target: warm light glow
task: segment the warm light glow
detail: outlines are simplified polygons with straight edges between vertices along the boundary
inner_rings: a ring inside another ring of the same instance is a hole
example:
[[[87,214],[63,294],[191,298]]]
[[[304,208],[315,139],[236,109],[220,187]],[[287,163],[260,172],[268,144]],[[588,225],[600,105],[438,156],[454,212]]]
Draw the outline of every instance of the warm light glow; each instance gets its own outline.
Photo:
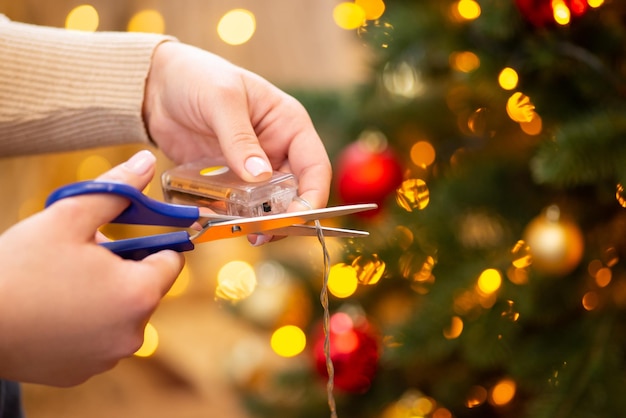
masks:
[[[159,339],[157,331],[155,327],[151,323],[147,323],[147,324],[144,330],[144,340],[142,345],[134,354],[135,356],[140,357],[148,357],[154,354],[157,348],[159,343]]]
[[[380,0],[355,0],[355,4],[359,6],[364,10],[365,14],[365,20],[375,20],[380,18],[383,14],[385,10],[385,6],[384,1]]]
[[[82,160],[79,165],[77,169],[76,177],[78,181],[89,180],[93,179],[112,168],[112,164],[105,158],[101,156],[97,155],[91,155]]]
[[[533,113],[531,120],[527,122],[519,122],[520,127],[522,131],[529,135],[534,136],[540,134],[542,131],[542,119],[537,113]]]
[[[233,9],[222,16],[218,23],[217,30],[220,39],[226,43],[232,45],[240,45],[249,41],[254,34],[256,29],[256,20],[254,14],[248,10],[244,9]]]
[[[382,77],[383,85],[391,94],[410,99],[419,96],[425,89],[421,76],[416,69],[410,64],[404,61],[394,65],[387,63],[384,68]]]
[[[446,339],[453,339],[458,338],[461,334],[463,330],[464,325],[462,319],[457,316],[452,316],[450,326],[446,329],[444,329],[443,334]]]
[[[354,269],[356,274],[358,283],[362,285],[373,285],[379,282],[385,272],[386,264],[383,260],[381,260],[377,254],[366,255],[362,254],[354,259],[351,265]]]
[[[611,269],[607,267],[602,267],[604,268],[599,269],[597,273],[595,275],[595,280],[597,285],[602,288],[608,286],[612,280],[612,271]]]
[[[97,10],[92,5],[84,4],[76,7],[70,11],[66,18],[65,25],[65,29],[93,32],[97,30],[99,23],[99,16]]]
[[[479,17],[481,13],[481,9],[479,4],[474,0],[460,0],[457,5],[458,14],[463,18],[467,20],[473,20]]]
[[[275,353],[283,357],[293,357],[301,353],[306,346],[306,335],[299,327],[292,325],[287,325],[278,329],[272,334],[270,344]]]
[[[127,26],[127,30],[130,32],[138,32],[164,34],[165,30],[165,22],[163,17],[159,11],[151,9],[143,10],[136,13],[132,16]]]
[[[408,212],[412,212],[414,210],[423,210],[428,206],[430,198],[430,192],[428,187],[424,180],[420,179],[406,179],[396,191],[396,200],[397,204]]]
[[[497,291],[500,287],[502,282],[502,278],[500,272],[495,269],[487,269],[483,271],[478,279],[477,285],[478,289],[481,293],[485,295],[489,295]]]
[[[176,280],[171,287],[166,295],[168,297],[174,297],[182,295],[188,287],[190,280],[190,276],[189,269],[187,265],[185,265],[179,274]]]
[[[411,160],[417,167],[427,167],[431,165],[435,160],[436,152],[434,148],[430,142],[426,141],[418,141],[411,146],[410,155]]]
[[[597,308],[599,304],[599,296],[597,292],[593,291],[589,291],[583,295],[582,302],[583,308],[588,311],[591,311]]]
[[[553,0],[552,2],[553,14],[555,22],[561,25],[566,25],[570,23],[571,16],[571,12],[570,10],[563,0]]]
[[[452,68],[458,71],[468,73],[475,70],[480,67],[480,60],[478,56],[474,53],[470,51],[464,51],[462,52],[457,52],[450,55],[449,61]]]
[[[530,122],[535,116],[535,107],[529,97],[520,92],[516,92],[511,95],[507,102],[506,109],[509,116],[514,122]]]
[[[588,0],[588,5],[592,8],[597,8],[603,5],[604,4],[604,0]]]
[[[467,396],[465,404],[468,408],[474,408],[481,405],[487,400],[488,392],[484,387],[476,385],[471,388]]]
[[[492,388],[491,393],[491,403],[498,406],[502,406],[507,404],[512,401],[515,395],[516,391],[516,383],[512,380],[507,378],[500,381]]]
[[[517,86],[519,81],[519,77],[517,72],[513,68],[507,67],[500,72],[498,79],[499,84],[503,89],[508,90],[514,90]]]
[[[339,263],[331,267],[328,280],[328,289],[330,293],[339,298],[346,298],[354,294],[358,286],[358,282],[356,270],[351,266],[343,263]]]
[[[227,300],[236,301],[242,300],[250,296],[256,287],[257,281],[255,272],[252,266],[246,262],[242,261],[231,261],[223,266],[218,272],[217,281],[216,297]]]
[[[335,22],[340,28],[348,30],[355,29],[363,25],[366,19],[366,11],[359,5],[352,2],[343,2],[338,4],[337,4],[333,10],[333,18]]]

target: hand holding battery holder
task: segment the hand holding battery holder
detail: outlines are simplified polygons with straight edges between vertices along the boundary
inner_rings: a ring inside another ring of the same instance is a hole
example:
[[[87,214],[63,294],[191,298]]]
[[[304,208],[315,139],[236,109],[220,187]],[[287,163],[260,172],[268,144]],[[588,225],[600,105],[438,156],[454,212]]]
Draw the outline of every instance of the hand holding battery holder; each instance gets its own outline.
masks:
[[[306,225],[307,222],[376,209],[376,204],[365,204],[342,206],[294,212],[285,212],[290,203],[297,197],[297,186],[292,174],[275,173],[267,182],[247,183],[230,174],[227,167],[205,166],[202,162],[180,166],[162,176],[165,199],[179,203],[164,203],[145,196],[138,189],[122,183],[99,181],[89,181],[70,184],[54,191],[47,199],[46,206],[66,198],[89,194],[109,194],[124,197],[129,201],[129,206],[110,223],[167,226],[189,228],[199,224],[200,230],[190,235],[188,230],[101,243],[106,247],[123,258],[139,260],[159,251],[168,249],[180,252],[192,250],[196,243],[255,234],[298,235],[316,235],[319,229],[327,236],[354,237],[369,235],[364,231]]]

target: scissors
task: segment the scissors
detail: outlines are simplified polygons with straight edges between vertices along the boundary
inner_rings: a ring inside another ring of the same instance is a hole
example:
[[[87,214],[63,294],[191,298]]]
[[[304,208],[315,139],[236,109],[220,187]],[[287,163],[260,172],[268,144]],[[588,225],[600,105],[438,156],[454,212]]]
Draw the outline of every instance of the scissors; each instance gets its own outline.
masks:
[[[46,208],[60,199],[89,194],[109,194],[124,197],[130,201],[129,206],[110,223],[163,226],[186,228],[191,228],[195,225],[200,225],[201,229],[190,233],[186,230],[100,243],[105,247],[125,259],[140,260],[153,253],[167,249],[181,252],[193,250],[196,244],[216,240],[253,234],[294,235],[306,236],[317,235],[317,226],[306,225],[307,222],[352,214],[377,208],[377,204],[361,204],[332,207],[254,217],[239,217],[216,214],[202,207],[166,203],[150,198],[134,187],[123,183],[100,181],[83,181],[64,186],[52,192],[45,203]],[[322,227],[323,236],[348,237],[359,237],[369,235],[367,231]]]

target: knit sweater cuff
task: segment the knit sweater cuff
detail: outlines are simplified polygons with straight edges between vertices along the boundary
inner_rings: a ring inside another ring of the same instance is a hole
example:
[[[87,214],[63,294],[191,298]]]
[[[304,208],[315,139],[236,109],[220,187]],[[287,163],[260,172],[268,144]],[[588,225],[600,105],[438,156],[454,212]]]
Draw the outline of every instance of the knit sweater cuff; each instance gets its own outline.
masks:
[[[117,32],[83,32],[12,22],[0,15],[0,120],[0,156],[72,150],[125,143],[149,143],[149,137],[142,119],[142,106],[146,81],[153,52],[158,44],[175,38],[161,35]]]

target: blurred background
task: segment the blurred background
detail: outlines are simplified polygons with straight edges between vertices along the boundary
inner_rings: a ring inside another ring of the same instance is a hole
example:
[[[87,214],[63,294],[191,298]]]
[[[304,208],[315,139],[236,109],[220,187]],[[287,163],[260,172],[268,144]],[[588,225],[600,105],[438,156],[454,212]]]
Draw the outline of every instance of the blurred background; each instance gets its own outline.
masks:
[[[342,220],[342,225],[371,231],[368,239],[326,239],[330,263],[326,278],[322,247],[315,238],[291,238],[254,249],[243,239],[204,244],[186,255],[188,264],[146,329],[145,346],[114,369],[70,390],[24,385],[28,417],[330,417],[327,360],[331,360],[337,416],[366,418],[537,417],[603,417],[624,415],[626,382],[626,271],[622,260],[626,251],[626,168],[626,5],[616,0],[276,0],[271,2],[237,1],[103,1],[89,3],[0,0],[0,11],[14,20],[84,30],[131,30],[169,33],[184,41],[212,51],[263,76],[298,98],[307,108],[330,153],[335,170],[331,204],[378,202],[380,210]],[[40,209],[48,192],[65,183],[92,178],[128,157],[137,148],[131,146],[0,160],[2,229]],[[324,350],[322,283],[328,278],[330,350]],[[160,200],[161,187],[157,178],[145,192]],[[161,155],[159,173],[172,166]]]

